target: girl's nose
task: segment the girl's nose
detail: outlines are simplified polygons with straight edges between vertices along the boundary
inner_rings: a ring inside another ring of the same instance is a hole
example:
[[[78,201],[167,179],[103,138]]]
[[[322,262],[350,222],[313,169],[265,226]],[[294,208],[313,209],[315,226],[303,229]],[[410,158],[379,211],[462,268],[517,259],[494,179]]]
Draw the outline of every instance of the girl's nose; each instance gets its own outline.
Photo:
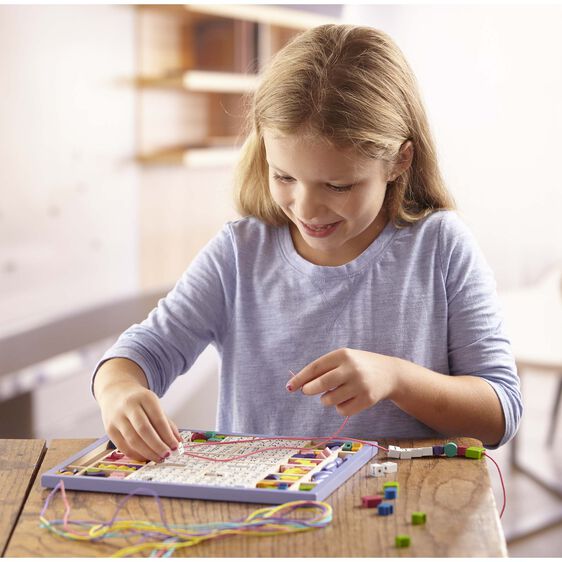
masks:
[[[301,184],[296,187],[294,194],[294,211],[298,218],[306,222],[311,221],[319,217],[323,204],[319,195],[314,189]]]

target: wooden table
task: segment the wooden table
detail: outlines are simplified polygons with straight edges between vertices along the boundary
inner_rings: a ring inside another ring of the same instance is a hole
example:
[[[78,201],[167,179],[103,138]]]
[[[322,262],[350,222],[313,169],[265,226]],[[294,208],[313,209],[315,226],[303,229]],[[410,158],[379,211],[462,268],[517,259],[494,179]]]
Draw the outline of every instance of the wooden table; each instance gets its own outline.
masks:
[[[368,464],[327,499],[334,511],[334,519],[326,528],[287,536],[265,537],[236,536],[208,542],[176,552],[178,556],[212,557],[468,557],[508,556],[495,499],[492,492],[486,461],[461,458],[421,458],[410,460],[398,460],[398,473],[384,478],[368,477]],[[58,439],[53,441],[43,457],[44,442],[37,440],[0,440],[0,503],[2,514],[0,518],[0,552],[6,557],[107,557],[127,543],[95,544],[62,539],[39,527],[39,515],[49,491],[41,487],[39,475],[90,443],[94,440]],[[169,523],[197,523],[241,519],[261,506],[257,504],[171,499],[162,499]],[[111,518],[121,495],[68,491],[72,519],[106,520]],[[390,516],[378,516],[375,510],[361,507],[361,496],[379,493],[385,479],[396,479],[400,484],[400,496],[395,502],[395,513]],[[157,521],[159,517],[154,498],[137,496],[127,503],[121,517]],[[424,511],[427,515],[427,525],[413,527],[410,521],[412,511]],[[402,440],[390,442],[404,447],[433,445],[435,440]],[[59,497],[47,514],[47,519],[62,518],[64,508]],[[411,536],[411,547],[398,549],[393,545],[397,533]],[[463,438],[453,440],[462,445],[481,445],[477,440]]]

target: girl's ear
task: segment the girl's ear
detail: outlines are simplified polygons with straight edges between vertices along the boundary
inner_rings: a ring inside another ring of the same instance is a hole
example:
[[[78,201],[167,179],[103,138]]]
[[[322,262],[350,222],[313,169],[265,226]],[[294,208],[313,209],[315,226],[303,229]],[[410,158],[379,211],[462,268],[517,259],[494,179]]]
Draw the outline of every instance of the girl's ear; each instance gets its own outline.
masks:
[[[408,140],[401,147],[397,159],[394,163],[390,170],[389,174],[388,181],[393,181],[397,178],[403,173],[408,170],[412,163],[414,154],[414,147],[412,141]]]

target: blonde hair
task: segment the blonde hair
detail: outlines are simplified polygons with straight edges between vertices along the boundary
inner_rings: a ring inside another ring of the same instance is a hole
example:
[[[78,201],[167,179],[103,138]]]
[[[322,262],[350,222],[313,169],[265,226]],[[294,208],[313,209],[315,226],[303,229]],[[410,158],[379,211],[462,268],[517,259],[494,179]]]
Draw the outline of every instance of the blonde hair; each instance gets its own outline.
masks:
[[[389,36],[375,28],[341,24],[328,24],[311,29],[297,36],[276,54],[262,74],[260,85],[249,99],[244,141],[235,173],[235,201],[241,216],[253,215],[268,224],[281,225],[289,220],[270,195],[267,163],[263,134],[265,128],[286,135],[313,134],[340,148],[355,147],[362,156],[395,162],[402,146],[409,140],[413,143],[413,160],[409,169],[387,184],[385,204],[390,219],[399,227],[414,223],[437,209],[454,209],[454,203],[444,184],[438,167],[436,151],[414,76],[402,53]]]

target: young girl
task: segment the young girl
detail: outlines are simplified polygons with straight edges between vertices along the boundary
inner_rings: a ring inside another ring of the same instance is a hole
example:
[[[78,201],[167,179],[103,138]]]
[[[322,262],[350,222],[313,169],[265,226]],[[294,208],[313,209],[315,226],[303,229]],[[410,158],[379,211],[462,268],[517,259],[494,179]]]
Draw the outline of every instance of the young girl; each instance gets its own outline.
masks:
[[[372,28],[347,25],[324,25],[301,34],[277,54],[263,76],[249,115],[250,128],[237,170],[237,200],[242,219],[227,224],[196,258],[173,289],[141,324],[127,329],[99,363],[93,386],[108,436],[129,456],[157,460],[166,457],[180,438],[176,425],[165,415],[158,400],[178,375],[186,372],[209,343],[222,355],[217,429],[222,432],[323,436],[334,434],[345,416],[351,416],[344,434],[362,439],[473,436],[493,448],[506,443],[516,432],[522,410],[519,383],[508,339],[503,330],[493,277],[470,233],[452,210],[453,202],[442,182],[427,121],[412,72],[390,37]]]

